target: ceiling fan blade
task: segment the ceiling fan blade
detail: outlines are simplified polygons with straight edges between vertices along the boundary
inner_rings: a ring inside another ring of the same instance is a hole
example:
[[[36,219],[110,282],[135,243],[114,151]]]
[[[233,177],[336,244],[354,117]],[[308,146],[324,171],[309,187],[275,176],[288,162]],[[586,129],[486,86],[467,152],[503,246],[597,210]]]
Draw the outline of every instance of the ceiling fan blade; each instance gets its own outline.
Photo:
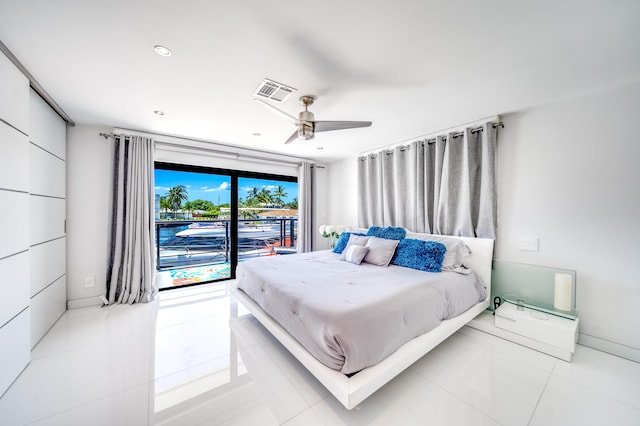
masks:
[[[298,139],[298,131],[296,130],[288,139],[285,143],[286,144],[288,144]]]
[[[297,125],[299,122],[297,118],[264,101],[265,100],[255,98],[254,100],[262,104],[270,109],[279,115],[280,115],[290,121],[292,124]]]
[[[365,127],[371,126],[372,122],[370,121],[314,121],[314,128],[315,132],[319,132],[337,130],[354,128]]]

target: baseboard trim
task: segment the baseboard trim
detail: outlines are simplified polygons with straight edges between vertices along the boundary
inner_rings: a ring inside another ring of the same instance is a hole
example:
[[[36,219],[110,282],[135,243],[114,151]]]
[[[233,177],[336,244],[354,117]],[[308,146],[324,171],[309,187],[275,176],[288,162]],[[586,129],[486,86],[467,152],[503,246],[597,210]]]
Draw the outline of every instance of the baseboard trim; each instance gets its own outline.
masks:
[[[578,344],[617,356],[623,358],[640,363],[640,349],[635,348],[617,343],[579,332]]]
[[[81,299],[69,300],[67,302],[67,309],[73,309],[87,307],[89,306],[102,305],[103,301],[102,296],[97,296],[93,297]]]

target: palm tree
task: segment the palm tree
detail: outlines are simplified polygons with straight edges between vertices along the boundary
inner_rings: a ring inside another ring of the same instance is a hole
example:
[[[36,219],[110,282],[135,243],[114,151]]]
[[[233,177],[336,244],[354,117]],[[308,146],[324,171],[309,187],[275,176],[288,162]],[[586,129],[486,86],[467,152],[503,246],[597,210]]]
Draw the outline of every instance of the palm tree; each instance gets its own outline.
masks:
[[[168,194],[167,193],[168,202],[170,206],[171,210],[175,212],[181,208],[182,202],[188,200],[188,193],[187,188],[183,185],[178,185],[178,186],[170,188]]]
[[[268,189],[263,188],[257,195],[257,199],[259,202],[267,205],[273,203],[273,197],[271,193]]]
[[[293,200],[286,204],[287,207],[298,210],[298,199],[297,197],[293,199]]]
[[[288,195],[285,191],[284,187],[280,185],[279,184],[276,190],[275,190],[273,195],[274,199],[275,202],[281,207],[283,204],[283,198],[287,196]]]
[[[160,196],[160,208],[164,210],[169,210],[171,209],[171,205],[169,202],[168,196],[166,195],[162,195],[164,196]]]

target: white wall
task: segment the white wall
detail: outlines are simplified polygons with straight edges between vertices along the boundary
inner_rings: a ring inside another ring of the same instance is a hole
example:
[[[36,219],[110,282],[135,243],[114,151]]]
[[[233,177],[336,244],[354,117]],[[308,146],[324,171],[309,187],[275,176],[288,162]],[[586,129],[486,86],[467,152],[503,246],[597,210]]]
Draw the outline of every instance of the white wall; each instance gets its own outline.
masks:
[[[111,142],[98,135],[102,132],[110,132],[108,128],[79,125],[68,130],[67,161],[67,298],[69,308],[100,304],[102,296],[105,292],[108,255],[109,215],[110,201],[109,197],[111,185],[110,174],[112,161],[111,156]],[[84,288],[84,277],[95,277],[95,288]]]
[[[333,208],[329,209],[329,217],[328,222],[332,224],[337,224],[349,226],[357,226],[357,159],[351,158],[331,163],[327,166],[329,174],[328,188],[329,188],[331,206],[340,206],[340,209]]]
[[[640,147],[634,127],[640,114],[640,82],[605,92],[502,116],[505,126],[499,133],[499,201],[496,258],[518,262],[577,270],[577,306],[580,312],[580,343],[588,345],[640,361],[640,280],[635,271],[640,255]],[[356,219],[356,159],[330,163],[331,222],[348,222]],[[518,242],[521,236],[539,237],[539,252],[519,251]]]
[[[606,341],[615,342],[617,347],[608,349],[640,361],[640,280],[633,270],[640,257],[640,146],[634,127],[640,114],[640,82],[603,93],[504,116],[505,128],[500,134],[499,218],[496,257],[501,259],[577,270],[576,304],[580,312],[581,342],[605,349],[610,346]],[[540,239],[540,251],[527,252],[517,249],[520,236],[534,236]]]

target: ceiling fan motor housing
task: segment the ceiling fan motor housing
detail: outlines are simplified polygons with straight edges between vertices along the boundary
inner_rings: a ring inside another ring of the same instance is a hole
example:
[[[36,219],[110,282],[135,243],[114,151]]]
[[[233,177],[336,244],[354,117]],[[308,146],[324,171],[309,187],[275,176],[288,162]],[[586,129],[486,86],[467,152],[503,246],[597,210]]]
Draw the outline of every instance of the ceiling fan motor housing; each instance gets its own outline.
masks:
[[[298,137],[304,140],[314,139],[314,128],[313,124],[314,120],[314,114],[311,112],[306,110],[299,113],[298,133]]]
[[[301,139],[306,140],[313,139],[314,137],[314,131],[313,124],[311,123],[306,122],[302,122],[298,124],[298,137]]]

